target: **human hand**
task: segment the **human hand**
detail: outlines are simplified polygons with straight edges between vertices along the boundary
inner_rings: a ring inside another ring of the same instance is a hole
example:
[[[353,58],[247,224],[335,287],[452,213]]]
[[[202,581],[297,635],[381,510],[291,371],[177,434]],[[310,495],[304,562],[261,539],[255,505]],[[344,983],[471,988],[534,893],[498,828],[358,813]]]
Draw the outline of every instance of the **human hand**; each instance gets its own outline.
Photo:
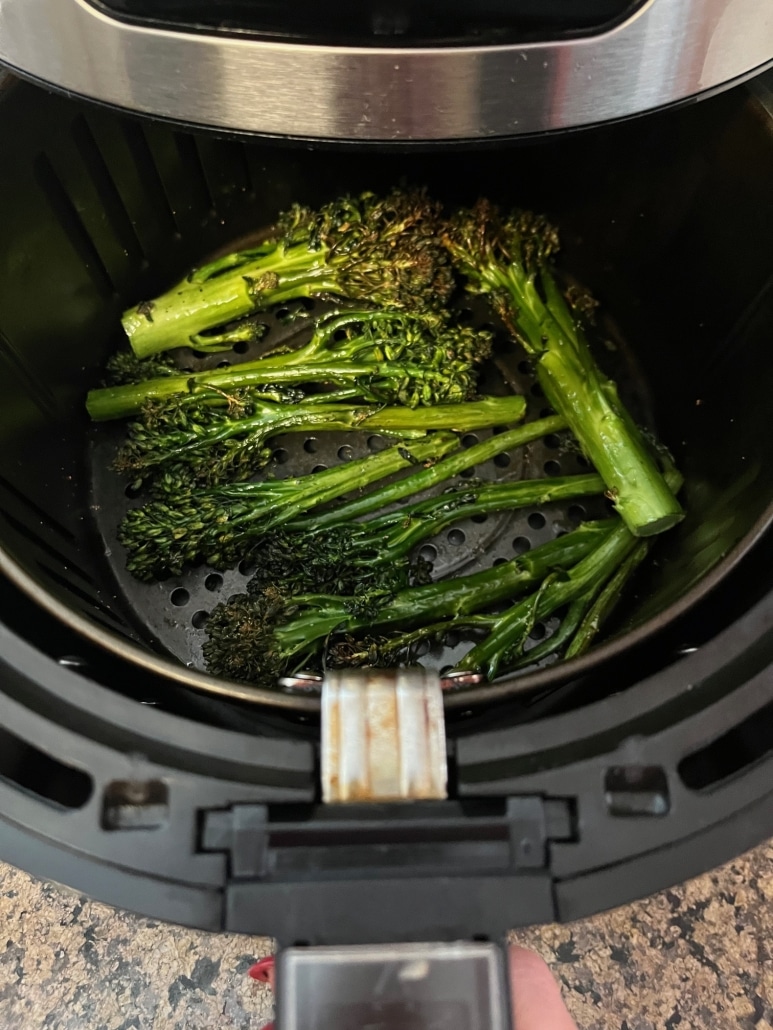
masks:
[[[514,946],[509,949],[508,961],[514,1026],[515,1030],[578,1030],[564,1003],[559,986],[548,966],[539,955],[524,948]]]

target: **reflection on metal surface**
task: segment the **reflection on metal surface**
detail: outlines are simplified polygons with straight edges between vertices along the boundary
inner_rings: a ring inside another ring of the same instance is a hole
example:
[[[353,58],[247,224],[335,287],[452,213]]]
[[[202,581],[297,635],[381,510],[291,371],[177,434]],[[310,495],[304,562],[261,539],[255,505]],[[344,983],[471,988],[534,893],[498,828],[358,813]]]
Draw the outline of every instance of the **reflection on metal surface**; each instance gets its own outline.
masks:
[[[211,127],[276,135],[336,139],[393,141],[491,138],[579,126],[624,117],[668,104],[749,74],[773,61],[773,4],[768,0],[652,0],[625,22],[603,35],[513,46],[396,49],[301,45],[162,30],[116,22],[82,0],[2,0],[0,7],[0,62],[74,93],[145,113]]]
[[[304,672],[299,672],[293,675],[284,676],[279,679],[278,684],[281,689],[290,693],[313,694],[320,695],[322,690],[323,676],[314,673]],[[440,686],[442,691],[459,691],[473,689],[485,681],[485,675],[478,673],[452,670],[440,676]]]
[[[438,677],[415,668],[400,671],[330,672],[324,682],[322,692],[322,730],[321,755],[323,800],[327,803],[429,799],[446,798],[447,773],[443,703]]]

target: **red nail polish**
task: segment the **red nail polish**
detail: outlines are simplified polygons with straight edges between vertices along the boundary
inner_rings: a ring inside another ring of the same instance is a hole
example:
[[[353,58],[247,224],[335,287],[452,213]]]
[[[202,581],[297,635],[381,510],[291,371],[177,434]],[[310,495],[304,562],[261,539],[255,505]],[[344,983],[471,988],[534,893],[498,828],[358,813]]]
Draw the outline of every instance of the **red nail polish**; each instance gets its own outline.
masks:
[[[249,969],[249,976],[254,979],[266,983],[270,982],[270,976],[273,970],[275,960],[273,956],[269,956],[258,961]],[[270,1030],[270,1028],[264,1028],[264,1030]]]

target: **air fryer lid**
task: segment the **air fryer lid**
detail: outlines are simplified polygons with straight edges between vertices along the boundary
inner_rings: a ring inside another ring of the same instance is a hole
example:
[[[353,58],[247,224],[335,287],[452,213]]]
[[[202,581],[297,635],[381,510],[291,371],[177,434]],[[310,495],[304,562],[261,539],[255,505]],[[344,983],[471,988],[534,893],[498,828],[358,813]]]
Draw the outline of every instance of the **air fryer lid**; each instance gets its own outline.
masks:
[[[771,515],[770,435],[766,430],[771,367],[766,348],[770,315],[769,240],[773,214],[768,111],[744,90],[672,115],[525,150],[504,149],[487,155],[365,156],[280,150],[173,133],[159,125],[129,122],[18,86],[7,92],[0,113],[3,134],[16,141],[15,159],[2,167],[5,274],[0,280],[0,331],[3,341],[1,468],[3,566],[19,585],[84,635],[145,668],[206,691],[257,699],[272,705],[314,709],[314,699],[289,698],[276,690],[240,688],[201,676],[185,665],[197,659],[210,598],[236,588],[245,575],[236,569],[209,591],[206,568],[141,590],[126,580],[118,545],[108,535],[103,491],[96,480],[90,494],[83,396],[115,343],[121,308],[164,287],[200,257],[269,220],[293,199],[315,204],[346,189],[385,188],[407,175],[450,202],[471,201],[479,194],[548,211],[563,228],[565,264],[593,289],[617,321],[604,328],[628,366],[627,344],[638,363],[635,379],[646,412],[652,400],[658,429],[686,474],[687,521],[658,545],[656,567],[637,583],[624,632],[580,662],[497,684],[477,694],[477,700],[550,686],[603,666],[604,661],[650,636],[720,579],[762,532]],[[565,528],[566,511],[533,526],[526,511],[486,542],[488,561],[507,556],[528,532],[535,541]]]
[[[583,126],[638,114],[738,81],[771,63],[773,52],[773,13],[767,0],[645,0],[486,0],[433,4],[426,0],[329,4],[182,0],[7,0],[0,6],[0,62],[21,73],[73,94],[185,124],[287,137],[358,141],[481,140]]]

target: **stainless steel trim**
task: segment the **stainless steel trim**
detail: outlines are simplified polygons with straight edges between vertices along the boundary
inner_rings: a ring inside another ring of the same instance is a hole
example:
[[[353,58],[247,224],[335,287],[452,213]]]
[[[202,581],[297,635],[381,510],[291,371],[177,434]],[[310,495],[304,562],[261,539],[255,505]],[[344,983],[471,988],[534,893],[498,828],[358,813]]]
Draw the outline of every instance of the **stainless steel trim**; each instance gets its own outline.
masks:
[[[0,63],[79,95],[151,115],[226,130],[337,140],[382,141],[484,139],[581,126],[624,117],[662,106],[747,76],[773,62],[773,3],[769,0],[650,0],[633,17],[607,33],[586,38],[516,46],[397,49],[298,45],[244,38],[176,32],[121,23],[80,0],[0,0]]]

